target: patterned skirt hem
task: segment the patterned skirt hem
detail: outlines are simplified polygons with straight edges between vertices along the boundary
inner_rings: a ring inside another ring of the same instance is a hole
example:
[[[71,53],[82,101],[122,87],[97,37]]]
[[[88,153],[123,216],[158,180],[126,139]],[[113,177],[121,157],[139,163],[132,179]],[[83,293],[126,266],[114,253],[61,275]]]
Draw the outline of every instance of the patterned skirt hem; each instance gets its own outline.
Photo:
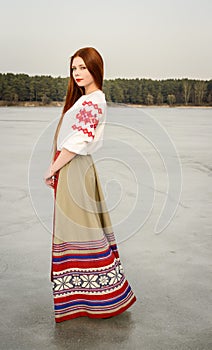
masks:
[[[55,322],[58,323],[72,319],[80,317],[87,317],[95,319],[106,319],[111,317],[116,316],[122,313],[132,306],[136,300],[136,298],[134,294],[132,298],[128,303],[128,304],[115,311],[112,312],[108,311],[108,312],[94,313],[83,311],[78,311],[74,313],[73,312],[69,314],[57,317],[55,317]]]

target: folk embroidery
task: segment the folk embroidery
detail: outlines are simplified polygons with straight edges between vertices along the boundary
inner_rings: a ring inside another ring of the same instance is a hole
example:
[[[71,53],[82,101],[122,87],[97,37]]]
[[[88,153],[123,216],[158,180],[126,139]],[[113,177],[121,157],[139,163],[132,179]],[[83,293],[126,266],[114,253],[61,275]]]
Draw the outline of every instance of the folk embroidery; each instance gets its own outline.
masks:
[[[84,101],[82,104],[85,108],[81,109],[80,110],[76,117],[78,119],[78,123],[72,125],[73,130],[76,130],[81,131],[89,137],[93,139],[95,135],[94,132],[99,122],[99,117],[102,113],[102,109],[100,108],[99,108],[98,104],[93,104],[92,101]],[[88,108],[89,107],[87,110],[86,108],[86,104]],[[86,126],[88,127],[83,127]]]
[[[81,291],[91,289],[96,289],[94,290],[103,289],[108,289],[108,287],[115,287],[123,278],[123,269],[120,263],[107,271],[88,272],[89,268],[84,273],[74,272],[70,270],[63,275],[60,274],[58,277],[53,280],[54,284],[54,288],[55,292],[60,292],[64,293],[65,291],[69,291],[73,288],[76,289],[80,289]]]

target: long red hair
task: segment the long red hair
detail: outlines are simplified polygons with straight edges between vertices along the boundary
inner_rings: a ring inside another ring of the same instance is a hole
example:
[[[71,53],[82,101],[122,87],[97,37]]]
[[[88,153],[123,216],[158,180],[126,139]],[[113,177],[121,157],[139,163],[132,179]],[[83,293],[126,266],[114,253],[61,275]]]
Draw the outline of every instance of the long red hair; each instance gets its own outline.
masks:
[[[95,48],[91,47],[86,47],[78,50],[71,56],[70,61],[70,76],[68,84],[65,102],[61,116],[56,129],[53,141],[52,153],[52,159],[53,161],[57,148],[57,139],[58,135],[63,119],[64,115],[73,105],[79,98],[81,96],[85,94],[85,91],[84,87],[79,87],[75,82],[72,75],[72,65],[74,57],[81,57],[83,60],[88,70],[91,74],[98,89],[102,90],[103,83],[104,67],[103,59],[99,53]]]

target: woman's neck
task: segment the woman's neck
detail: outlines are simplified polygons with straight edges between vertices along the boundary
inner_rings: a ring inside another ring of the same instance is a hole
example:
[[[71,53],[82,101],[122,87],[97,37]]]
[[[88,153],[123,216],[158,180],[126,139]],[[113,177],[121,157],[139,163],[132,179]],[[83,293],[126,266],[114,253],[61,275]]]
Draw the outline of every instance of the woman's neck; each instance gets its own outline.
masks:
[[[87,95],[97,90],[99,90],[97,86],[95,85],[97,84],[92,84],[86,87],[85,88],[85,95]]]

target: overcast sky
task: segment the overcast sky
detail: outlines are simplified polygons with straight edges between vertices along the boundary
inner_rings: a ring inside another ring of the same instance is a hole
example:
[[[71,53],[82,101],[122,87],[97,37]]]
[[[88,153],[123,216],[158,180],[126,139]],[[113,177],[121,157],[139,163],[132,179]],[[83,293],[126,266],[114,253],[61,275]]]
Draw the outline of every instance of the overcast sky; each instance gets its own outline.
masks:
[[[105,78],[150,78],[154,79],[181,78],[212,79],[212,0],[94,0],[0,0],[0,33],[1,39],[0,72],[26,73],[30,75],[48,75],[65,77],[69,75],[69,58],[77,49],[87,46],[93,46],[102,54],[105,64]]]

